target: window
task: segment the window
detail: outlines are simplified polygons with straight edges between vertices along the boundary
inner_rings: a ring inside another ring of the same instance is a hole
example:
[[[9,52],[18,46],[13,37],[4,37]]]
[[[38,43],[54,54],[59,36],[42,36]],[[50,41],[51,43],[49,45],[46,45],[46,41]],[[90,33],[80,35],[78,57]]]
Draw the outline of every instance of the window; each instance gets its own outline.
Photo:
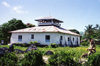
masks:
[[[68,36],[68,41],[70,41],[70,38]]]
[[[50,35],[46,35],[45,37],[45,41],[48,42],[50,42]]]
[[[18,37],[18,41],[22,41],[22,35],[19,35]]]
[[[63,38],[64,37],[60,36],[60,40],[63,40]]]
[[[31,37],[31,39],[34,39],[34,34],[32,34]]]
[[[74,42],[74,37],[73,40]]]

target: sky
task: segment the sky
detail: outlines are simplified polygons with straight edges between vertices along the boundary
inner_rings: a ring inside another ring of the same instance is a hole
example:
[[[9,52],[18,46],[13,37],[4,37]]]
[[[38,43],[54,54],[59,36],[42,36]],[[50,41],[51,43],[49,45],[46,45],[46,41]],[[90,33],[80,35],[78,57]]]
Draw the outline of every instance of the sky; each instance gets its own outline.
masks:
[[[26,25],[26,23],[31,23],[37,25],[37,22],[35,21],[34,20],[38,18],[51,16],[58,19],[63,21],[65,23],[62,23],[62,27],[68,29],[76,29],[80,31],[84,31],[86,25],[87,26],[89,24],[96,25],[94,24],[99,24],[100,26],[100,0],[0,0],[0,25],[1,25],[6,22],[12,19],[13,18],[19,19],[23,21]]]

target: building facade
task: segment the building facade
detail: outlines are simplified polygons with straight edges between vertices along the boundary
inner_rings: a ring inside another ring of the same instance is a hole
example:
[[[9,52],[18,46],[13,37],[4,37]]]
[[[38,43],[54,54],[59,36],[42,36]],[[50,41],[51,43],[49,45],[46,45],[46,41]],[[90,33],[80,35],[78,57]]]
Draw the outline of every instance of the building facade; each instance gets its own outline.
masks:
[[[11,36],[11,43],[29,43],[31,41],[36,41],[41,44],[48,45],[52,43],[61,44],[64,46],[69,46],[73,45],[77,46],[75,45],[80,45],[80,35],[72,32],[63,28],[62,28],[60,23],[64,23],[63,22],[57,19],[49,17],[45,17],[47,18],[36,19],[37,22],[38,20],[38,26],[36,27],[27,28],[13,31],[11,31],[12,35]]]

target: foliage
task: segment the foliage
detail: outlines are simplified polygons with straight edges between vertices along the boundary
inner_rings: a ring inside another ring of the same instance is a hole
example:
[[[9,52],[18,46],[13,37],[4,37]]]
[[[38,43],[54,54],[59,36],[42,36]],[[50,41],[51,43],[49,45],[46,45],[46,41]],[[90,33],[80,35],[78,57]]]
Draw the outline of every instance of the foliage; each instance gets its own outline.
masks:
[[[89,55],[88,61],[88,65],[91,66],[100,66],[100,54],[96,53],[97,54],[94,54],[90,56]]]
[[[18,61],[16,61],[16,65],[20,66],[18,65],[22,66],[23,63],[23,65],[27,63],[28,66],[28,64],[31,65],[31,63],[39,62],[40,64],[40,61],[39,61],[43,56],[43,54],[49,50],[49,51],[53,51],[54,55],[52,55],[48,56],[50,57],[49,61],[51,62],[49,62],[51,66],[53,65],[51,64],[64,65],[66,64],[66,66],[68,66],[67,63],[65,63],[66,61],[70,63],[71,61],[73,65],[74,64],[73,66],[76,65],[77,66],[81,64],[78,63],[80,58],[81,58],[82,54],[87,53],[89,52],[87,51],[86,51],[88,47],[89,46],[83,46],[79,47],[72,47],[74,48],[70,47],[64,47],[50,48],[44,48],[38,47],[38,50],[34,51],[31,51],[22,55],[22,54],[15,55],[15,54],[13,55],[18,57]],[[90,55],[89,59],[87,58],[88,59],[87,64],[87,66],[89,66],[91,64],[91,66],[92,66],[92,65],[97,66],[99,65],[96,65],[97,64],[99,64],[98,61],[100,61],[99,59],[100,53],[100,45],[96,45],[96,54]],[[14,46],[15,49],[25,50],[24,51],[28,48],[26,47]],[[10,47],[7,45],[0,45],[0,49],[2,47]],[[37,58],[38,58],[36,61],[32,61]],[[9,56],[6,57],[10,59],[7,60],[11,59],[9,57],[11,56],[7,57]],[[1,57],[0,59],[0,64],[1,62]],[[4,60],[6,58],[5,56]],[[2,63],[4,61],[3,59]],[[42,61],[41,61],[41,62],[45,63]],[[12,61],[14,61],[13,59]],[[94,65],[94,63],[96,64]],[[51,59],[52,58],[54,59]],[[19,60],[20,59],[22,60]],[[70,60],[67,60],[68,59]]]
[[[24,23],[20,20],[16,20],[15,18],[11,20],[6,23],[2,24],[0,28],[0,37],[1,39],[0,40],[5,40],[7,44],[9,42],[11,34],[8,32],[11,31],[19,29],[26,28],[25,24],[22,24]]]
[[[62,52],[58,52],[53,55],[49,58],[49,63],[50,65],[59,66],[63,65],[64,66],[76,66],[77,63],[73,60],[73,56],[74,58],[73,54],[74,56],[75,52],[72,53],[68,52],[60,51]]]
[[[4,55],[5,56],[0,57],[0,66],[17,66],[17,61],[18,59],[16,55],[14,54],[16,53],[8,53]]]
[[[28,23],[25,25],[29,28],[30,27],[34,27],[36,26],[30,23]]]
[[[100,33],[100,26],[97,24],[94,28],[93,25],[84,26],[86,27],[85,31],[85,35],[84,36],[89,39],[90,38],[95,38],[95,39],[99,37],[100,37],[99,35]]]
[[[80,32],[78,30],[74,29],[70,29],[70,31],[75,33],[80,34]]]
[[[53,48],[59,47],[58,46],[58,44],[54,43],[52,43],[49,45]]]
[[[89,44],[89,42],[88,41],[85,41],[81,42],[81,45],[84,46],[88,46]]]
[[[36,41],[30,41],[29,44],[35,44],[39,42]]]
[[[42,54],[41,51],[37,50],[33,51],[31,51],[27,53],[26,54],[24,58],[20,61],[22,66],[39,66],[44,65],[44,62],[42,58]]]

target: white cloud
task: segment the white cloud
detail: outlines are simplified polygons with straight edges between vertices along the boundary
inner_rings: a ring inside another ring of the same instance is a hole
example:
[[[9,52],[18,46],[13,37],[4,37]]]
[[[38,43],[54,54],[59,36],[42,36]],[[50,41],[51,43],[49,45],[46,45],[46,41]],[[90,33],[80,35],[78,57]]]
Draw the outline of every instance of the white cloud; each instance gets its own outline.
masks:
[[[29,13],[27,11],[23,10],[22,11],[22,6],[16,6],[14,7],[13,8],[13,9],[15,12],[20,14],[21,13]]]
[[[29,13],[27,11],[23,10],[22,6],[11,6],[8,2],[4,1],[0,4],[2,4],[4,6],[9,8],[15,12],[19,14]]]
[[[5,1],[3,1],[2,4],[3,5],[6,7],[10,7],[10,4]]]

